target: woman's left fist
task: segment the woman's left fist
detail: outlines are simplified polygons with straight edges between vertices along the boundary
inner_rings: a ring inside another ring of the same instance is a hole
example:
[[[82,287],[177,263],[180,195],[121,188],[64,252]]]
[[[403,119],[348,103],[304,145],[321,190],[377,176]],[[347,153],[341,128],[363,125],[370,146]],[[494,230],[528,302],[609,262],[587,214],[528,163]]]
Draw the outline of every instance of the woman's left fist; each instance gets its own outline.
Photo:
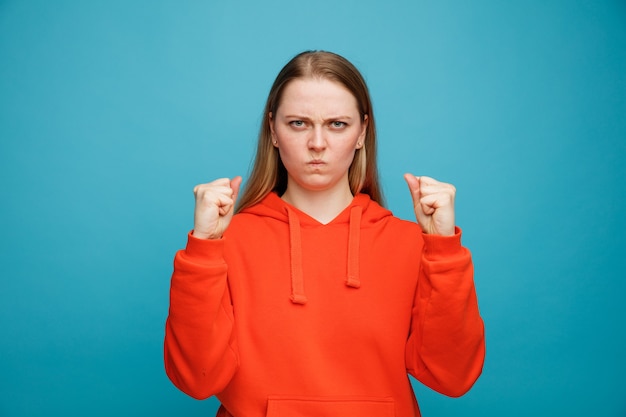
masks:
[[[416,218],[424,233],[429,234],[435,234],[445,236],[452,236],[455,232],[455,224],[454,201],[456,190],[454,186],[450,184],[440,182],[432,178],[423,176],[419,177],[406,173],[404,177],[411,193]]]

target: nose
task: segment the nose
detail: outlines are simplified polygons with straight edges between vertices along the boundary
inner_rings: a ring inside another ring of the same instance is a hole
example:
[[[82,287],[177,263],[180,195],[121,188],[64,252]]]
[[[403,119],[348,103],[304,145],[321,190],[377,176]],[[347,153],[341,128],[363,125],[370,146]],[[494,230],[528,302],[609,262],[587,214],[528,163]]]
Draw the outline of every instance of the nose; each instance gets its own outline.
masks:
[[[310,150],[315,151],[323,151],[326,147],[326,140],[324,131],[322,126],[317,125],[312,130],[308,140],[307,144]]]

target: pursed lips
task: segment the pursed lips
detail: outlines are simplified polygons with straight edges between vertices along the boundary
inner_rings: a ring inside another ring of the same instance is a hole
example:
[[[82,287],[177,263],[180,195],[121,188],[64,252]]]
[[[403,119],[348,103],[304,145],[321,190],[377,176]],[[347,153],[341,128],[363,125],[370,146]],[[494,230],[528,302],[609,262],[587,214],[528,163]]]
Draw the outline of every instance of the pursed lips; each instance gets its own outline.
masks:
[[[307,163],[309,166],[318,167],[322,166],[326,164],[323,160],[319,159],[315,159],[313,160],[312,160]]]

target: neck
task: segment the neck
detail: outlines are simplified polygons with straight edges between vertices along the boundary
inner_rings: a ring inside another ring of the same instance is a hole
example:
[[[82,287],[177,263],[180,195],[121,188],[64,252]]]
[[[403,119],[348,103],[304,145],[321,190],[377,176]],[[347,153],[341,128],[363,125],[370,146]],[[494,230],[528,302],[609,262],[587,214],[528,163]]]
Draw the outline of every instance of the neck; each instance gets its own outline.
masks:
[[[285,201],[323,224],[327,224],[340,214],[352,201],[353,197],[348,186],[344,187],[335,187],[334,189],[318,191],[305,190],[299,187],[288,185],[287,189],[281,198]]]

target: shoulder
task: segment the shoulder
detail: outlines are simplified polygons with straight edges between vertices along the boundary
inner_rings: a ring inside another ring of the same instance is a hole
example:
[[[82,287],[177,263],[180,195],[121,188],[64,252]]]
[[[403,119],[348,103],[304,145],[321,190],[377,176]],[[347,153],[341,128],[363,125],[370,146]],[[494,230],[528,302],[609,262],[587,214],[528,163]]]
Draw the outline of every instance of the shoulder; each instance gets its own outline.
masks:
[[[421,227],[414,221],[405,220],[394,215],[385,208],[388,214],[379,218],[372,222],[362,226],[364,231],[367,230],[372,233],[364,232],[369,236],[376,242],[381,244],[389,249],[398,250],[397,248],[404,248],[410,252],[421,250],[424,242]],[[404,250],[399,250],[399,252],[404,252]]]
[[[247,232],[252,232],[262,226],[263,222],[263,217],[248,213],[239,213],[234,215],[227,231],[232,234],[233,232],[240,233],[245,233],[247,229]]]
[[[372,200],[369,203],[367,207],[368,215],[365,216],[375,225],[380,227],[389,228],[397,231],[401,231],[409,233],[418,232],[421,236],[421,228],[416,222],[400,218],[394,215],[392,211],[382,206],[378,203]]]
[[[401,237],[417,242],[421,244],[423,241],[423,233],[421,228],[415,221],[411,221],[399,218],[394,216],[390,216],[385,227],[389,233],[396,234],[399,238]]]

